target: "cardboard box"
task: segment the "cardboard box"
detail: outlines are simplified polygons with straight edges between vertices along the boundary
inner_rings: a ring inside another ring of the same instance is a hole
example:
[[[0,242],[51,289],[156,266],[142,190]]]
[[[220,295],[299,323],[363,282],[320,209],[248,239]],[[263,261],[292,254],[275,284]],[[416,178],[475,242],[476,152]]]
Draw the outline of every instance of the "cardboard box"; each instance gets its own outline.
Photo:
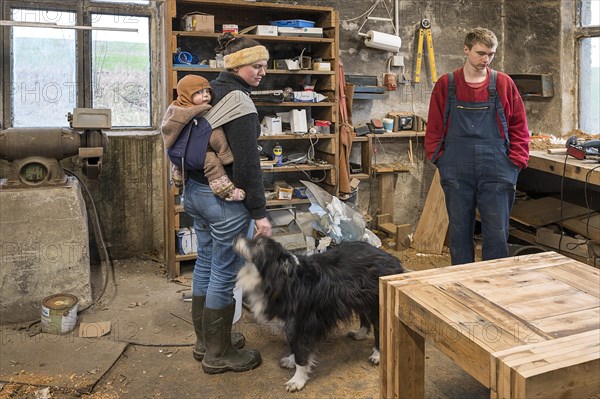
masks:
[[[277,26],[267,25],[257,25],[255,29],[251,30],[252,35],[253,34],[265,36],[277,36],[278,34]]]
[[[281,200],[291,200],[293,195],[293,191],[294,191],[293,187],[286,182],[284,181],[275,181],[274,184],[275,189],[277,193],[277,198]]]
[[[187,14],[183,16],[183,27],[185,31],[192,31],[214,33],[214,17],[215,16],[199,12],[193,12]]]
[[[299,110],[301,109],[294,109],[289,112],[290,125],[292,133],[307,133],[308,131],[306,109]]]
[[[263,120],[263,123],[265,127],[265,134],[270,135],[278,135],[282,134],[282,121],[280,117],[278,116],[265,116]]]
[[[278,242],[289,251],[299,251],[299,254],[306,250],[306,239],[296,220],[296,215],[295,208],[291,207],[286,207],[284,208],[279,208],[267,209],[267,216],[272,226],[272,233],[271,238]]]
[[[238,32],[238,25],[236,24],[223,24],[222,27],[222,32],[225,33],[230,32],[228,33],[233,33],[237,34]]]
[[[313,70],[318,71],[331,71],[331,63],[329,62],[314,62],[313,65]]]

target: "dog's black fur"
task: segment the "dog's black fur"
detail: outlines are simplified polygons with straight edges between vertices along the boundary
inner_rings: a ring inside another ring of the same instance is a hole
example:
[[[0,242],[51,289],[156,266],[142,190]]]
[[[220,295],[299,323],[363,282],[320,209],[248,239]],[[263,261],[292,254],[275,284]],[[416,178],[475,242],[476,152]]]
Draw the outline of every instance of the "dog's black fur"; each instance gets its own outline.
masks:
[[[403,273],[405,269],[397,258],[364,242],[344,242],[322,253],[309,256],[296,256],[286,250],[275,240],[263,236],[250,240],[242,238],[237,240],[235,245],[236,251],[248,261],[238,274],[238,281],[251,304],[252,310],[259,321],[281,320],[293,357],[281,359],[283,367],[291,367],[295,360],[296,376],[286,384],[289,391],[301,390],[308,378],[316,348],[339,323],[350,321],[354,312],[358,315],[363,333],[373,327],[375,340],[375,349],[369,361],[377,365],[379,360],[379,276]],[[300,365],[303,370],[298,377]]]

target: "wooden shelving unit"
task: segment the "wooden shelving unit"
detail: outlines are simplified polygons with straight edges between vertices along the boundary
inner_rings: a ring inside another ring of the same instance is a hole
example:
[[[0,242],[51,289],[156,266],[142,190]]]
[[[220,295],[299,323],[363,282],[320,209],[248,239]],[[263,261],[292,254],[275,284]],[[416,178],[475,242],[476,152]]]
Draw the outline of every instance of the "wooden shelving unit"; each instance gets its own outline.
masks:
[[[363,136],[358,136],[353,139],[353,145],[359,145],[361,153],[361,165],[362,169],[360,173],[351,173],[351,178],[362,180],[370,178],[373,171],[372,168],[373,141],[381,139],[405,139],[415,137],[425,137],[425,131],[417,131],[407,130],[405,131],[376,134],[370,133]]]
[[[326,120],[332,122],[330,134],[307,135],[287,134],[259,137],[261,145],[268,149],[277,141],[284,149],[284,154],[305,151],[311,146],[317,163],[282,166],[263,170],[266,179],[281,179],[299,172],[304,175],[313,173],[325,176],[318,183],[332,194],[337,195],[338,179],[337,175],[339,136],[338,129],[339,95],[338,74],[339,40],[338,13],[331,7],[291,5],[233,0],[171,0],[167,2],[166,39],[169,53],[175,53],[178,48],[198,56],[200,60],[215,59],[214,51],[222,24],[237,24],[240,30],[253,25],[267,25],[274,20],[301,19],[315,22],[315,26],[323,28],[323,37],[302,37],[246,35],[257,40],[268,48],[272,59],[292,58],[305,50],[305,54],[331,64],[331,71],[298,70],[292,71],[269,68],[267,74],[258,90],[276,90],[291,87],[295,90],[301,90],[298,83],[304,78],[316,82],[315,91],[324,95],[327,100],[315,103],[295,102],[272,103],[268,102],[255,102],[261,120],[266,115],[272,115],[276,112],[285,112],[295,108],[306,110],[308,116],[316,120]],[[180,226],[180,216],[184,207],[175,204],[176,189],[169,185],[168,177],[169,163],[165,156],[165,256],[168,276],[172,278],[180,274],[180,262],[194,259],[196,254],[178,255],[176,245],[176,231]],[[215,79],[224,68],[213,68],[197,65],[168,64],[167,99],[174,99],[177,80],[188,74],[199,74],[210,80]],[[196,11],[215,16],[215,33],[196,32],[182,30],[181,20],[184,15]],[[289,200],[270,200],[266,203],[269,207],[309,203],[307,199],[295,199]]]

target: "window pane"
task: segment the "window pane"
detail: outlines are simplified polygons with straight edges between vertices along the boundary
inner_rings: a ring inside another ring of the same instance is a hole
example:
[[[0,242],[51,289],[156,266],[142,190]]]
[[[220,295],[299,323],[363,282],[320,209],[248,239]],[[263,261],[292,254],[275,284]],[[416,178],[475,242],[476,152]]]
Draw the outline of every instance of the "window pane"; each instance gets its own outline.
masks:
[[[132,32],[96,30],[92,31],[92,68],[93,84],[92,91],[94,108],[112,108],[112,126],[150,126],[150,73],[149,22],[148,18],[118,15],[110,15],[92,14],[92,26],[97,27],[126,28],[138,29],[138,32]]]
[[[600,37],[589,38],[581,39],[581,59],[580,82],[580,129],[586,133],[595,134],[600,134]]]
[[[62,29],[27,27],[12,27],[11,45],[13,54],[12,77],[12,110],[14,127],[63,126],[69,125],[65,116],[77,106],[77,92],[75,31],[71,29]],[[12,9],[12,20],[26,22],[55,23],[59,25],[74,25],[76,18],[74,13],[36,10]]]
[[[581,26],[595,26],[600,25],[600,0],[581,0]]]

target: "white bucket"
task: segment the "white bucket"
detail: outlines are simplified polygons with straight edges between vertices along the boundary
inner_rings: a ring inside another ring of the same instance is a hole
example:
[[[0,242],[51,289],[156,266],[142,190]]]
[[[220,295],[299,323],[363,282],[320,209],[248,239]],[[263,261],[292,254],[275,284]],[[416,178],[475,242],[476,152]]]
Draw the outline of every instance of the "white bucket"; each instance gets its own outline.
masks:
[[[235,324],[241,318],[242,312],[242,288],[237,286],[236,286],[233,291],[233,295],[236,302],[235,310],[232,324]]]

